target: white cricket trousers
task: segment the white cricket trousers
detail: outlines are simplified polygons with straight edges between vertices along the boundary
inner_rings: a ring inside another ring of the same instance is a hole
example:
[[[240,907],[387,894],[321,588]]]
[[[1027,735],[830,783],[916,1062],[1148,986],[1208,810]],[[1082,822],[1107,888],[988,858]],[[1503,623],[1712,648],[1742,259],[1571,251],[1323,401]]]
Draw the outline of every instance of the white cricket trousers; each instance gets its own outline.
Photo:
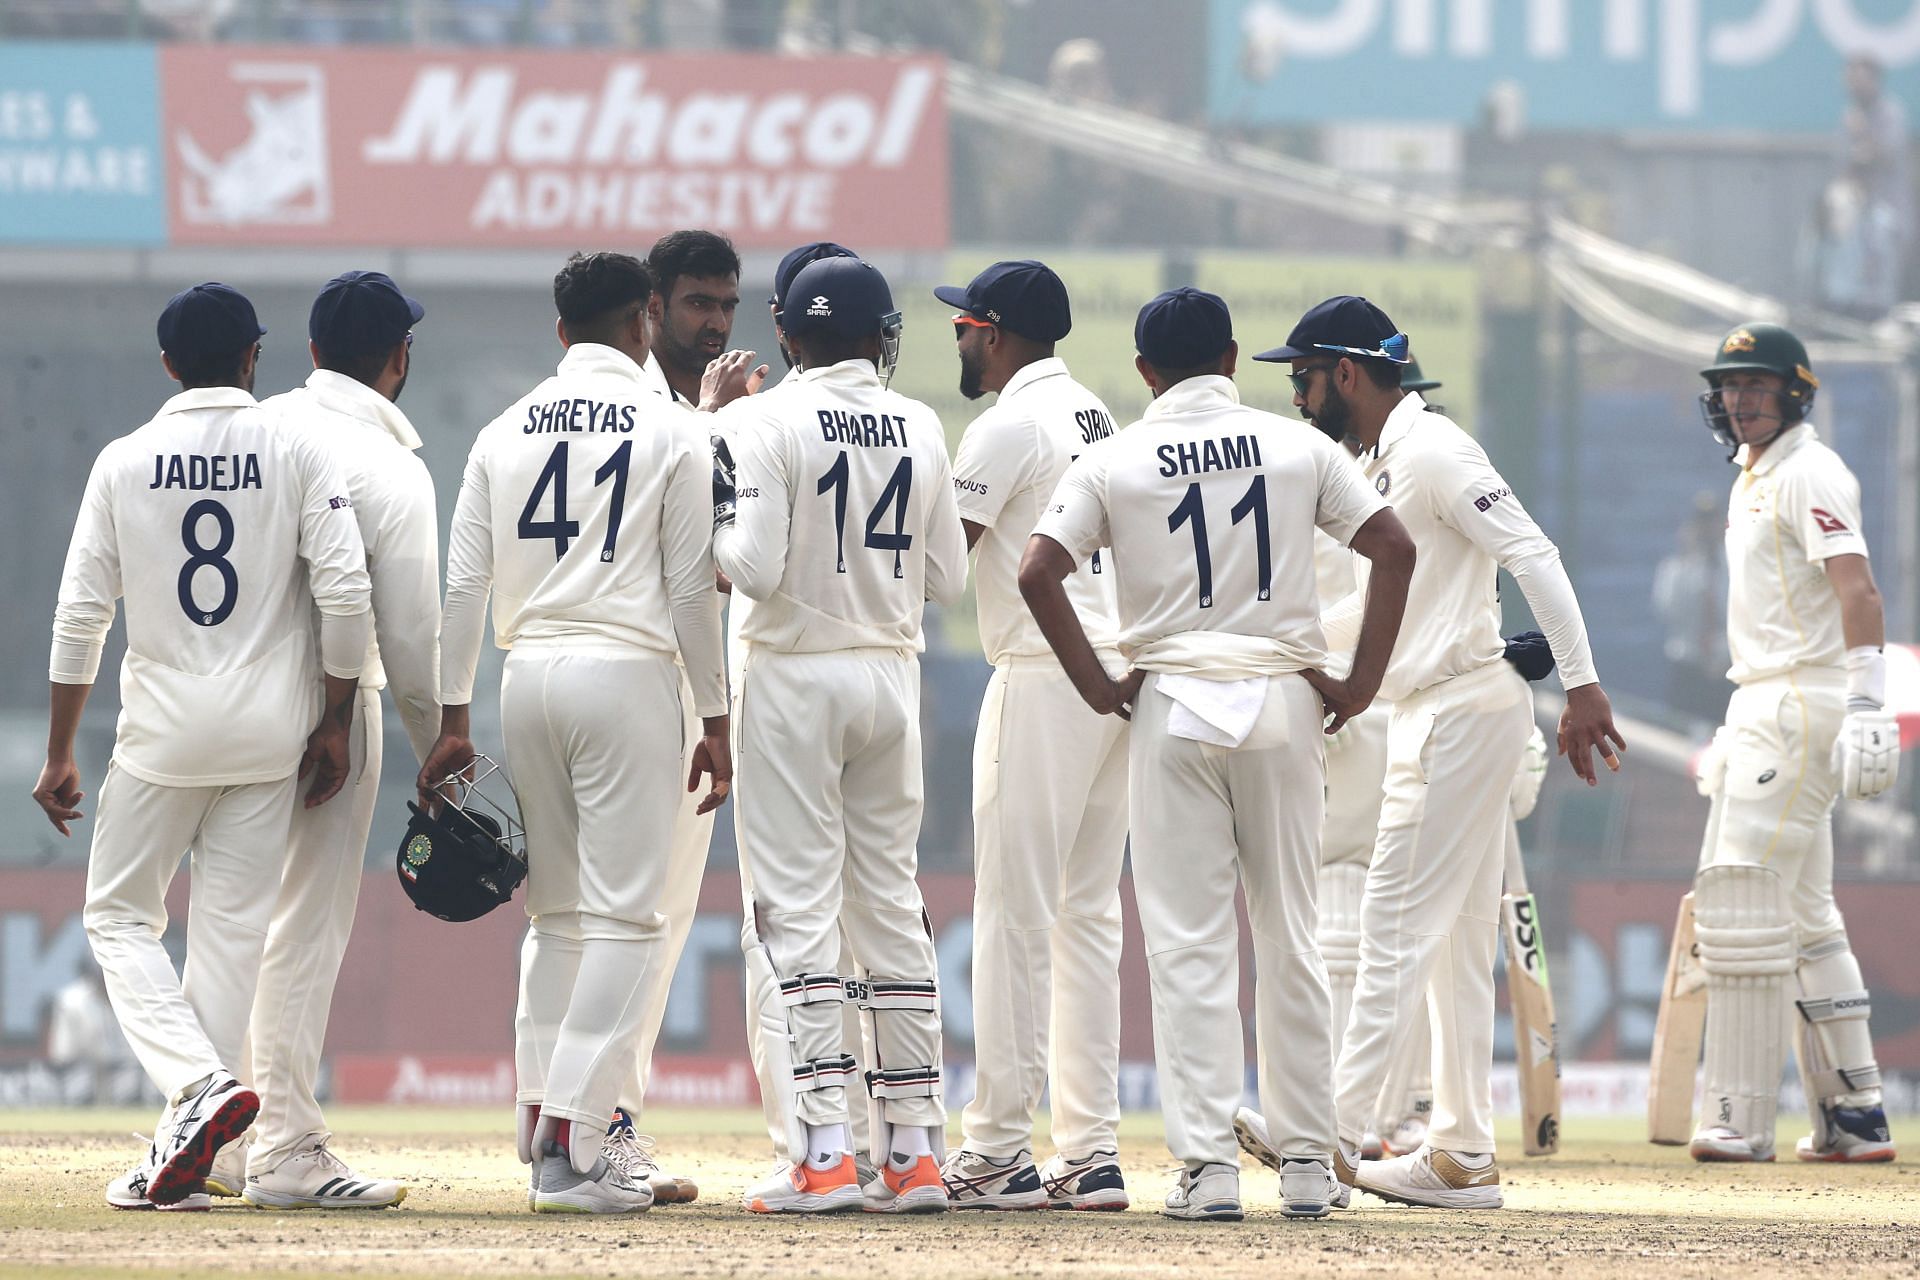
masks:
[[[1286,1157],[1330,1160],[1334,1135],[1331,1083],[1333,1051],[1328,983],[1317,941],[1316,893],[1324,796],[1321,699],[1303,677],[1287,675],[1270,678],[1264,707],[1250,735],[1238,749],[1227,749],[1169,735],[1166,722],[1173,703],[1149,676],[1136,703],[1130,736],[1130,804],[1134,885],[1150,975],[1157,1072],[1170,1152],[1188,1165],[1238,1162],[1231,1121],[1243,1091],[1245,1056],[1240,1011],[1236,878],[1245,895],[1256,967],[1255,1013],[1260,1103],[1274,1147]]]
[[[1494,1152],[1490,1079],[1494,1014],[1494,968],[1510,789],[1532,724],[1526,682],[1503,659],[1397,702],[1388,729],[1389,757],[1379,835],[1363,898],[1359,973],[1335,1079],[1340,1138],[1356,1147],[1380,1105],[1390,1069],[1417,1028],[1417,1003],[1427,999],[1432,1029],[1434,1107],[1428,1144],[1437,1149],[1470,1154]]]
[[[326,804],[310,810],[293,800],[288,856],[262,957],[250,1031],[253,1078],[262,1100],[248,1163],[252,1172],[267,1172],[308,1142],[326,1135],[325,1121],[315,1093],[332,999],[354,920],[382,764],[382,707],[378,689],[358,690],[350,732],[349,774],[341,792]]]
[[[516,1035],[519,1104],[538,1104],[551,1117],[604,1127],[634,1066],[646,983],[663,947],[667,923],[658,910],[683,775],[679,678],[670,654],[632,648],[520,648],[509,654],[504,667],[501,700],[503,737],[527,832],[529,865],[525,905],[531,924],[523,948]]]
[[[1032,1146],[1034,1112],[1051,1082],[1053,1143],[1069,1159],[1117,1149],[1122,921],[1119,887],[1127,835],[1127,722],[1091,712],[1053,656],[1014,659],[995,667],[983,699],[973,757],[975,879],[972,974],[976,1092],[961,1116],[965,1148],[994,1157],[1010,1156]]]
[[[278,884],[286,857],[296,778],[236,786],[178,787],[148,783],[111,763],[97,798],[82,920],[120,1027],[149,1078],[167,1099],[216,1069],[246,1073],[245,1043],[274,897],[261,886]],[[168,921],[164,897],[184,854],[190,853],[190,894],[185,971],[177,975],[161,941]]]
[[[637,1053],[632,1069],[619,1094],[620,1103],[637,1119],[641,1112],[673,979],[697,911],[716,814],[696,812],[708,789],[706,778],[694,792],[686,792],[684,775],[679,779],[680,797],[673,824],[660,903],[667,925],[663,948],[645,983]],[[688,761],[703,732],[702,720],[694,713],[694,696],[683,666],[679,670],[680,697],[683,710],[683,759]]]
[[[796,655],[755,646],[748,652],[740,690],[736,812],[743,864],[751,880],[758,934],[779,979],[840,973],[842,930],[861,973],[874,982],[932,984],[938,980],[933,945],[917,881],[917,843],[923,808],[919,665],[913,656],[879,648]],[[881,1118],[895,1126],[944,1126],[946,1116],[939,1092],[940,1043],[937,1001],[922,1010],[891,1009],[874,1011],[876,1071],[919,1070],[929,1092],[885,1099]],[[840,1010],[806,1003],[789,1008],[796,1064],[852,1053]],[[831,1084],[799,1091],[796,1115],[808,1126],[850,1122],[845,1085]]]

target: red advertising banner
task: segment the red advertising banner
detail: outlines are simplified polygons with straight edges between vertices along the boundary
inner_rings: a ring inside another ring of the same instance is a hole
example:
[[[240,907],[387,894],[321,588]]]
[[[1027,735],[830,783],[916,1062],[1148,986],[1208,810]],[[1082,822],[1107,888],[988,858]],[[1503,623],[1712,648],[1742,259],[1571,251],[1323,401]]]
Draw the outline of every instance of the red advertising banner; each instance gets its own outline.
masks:
[[[744,248],[779,248],[827,237],[877,249],[944,249],[948,236],[948,168],[943,66],[938,59],[671,54],[665,55],[167,46],[159,51],[174,243],[492,247],[646,245],[669,229],[696,226],[725,232]]]

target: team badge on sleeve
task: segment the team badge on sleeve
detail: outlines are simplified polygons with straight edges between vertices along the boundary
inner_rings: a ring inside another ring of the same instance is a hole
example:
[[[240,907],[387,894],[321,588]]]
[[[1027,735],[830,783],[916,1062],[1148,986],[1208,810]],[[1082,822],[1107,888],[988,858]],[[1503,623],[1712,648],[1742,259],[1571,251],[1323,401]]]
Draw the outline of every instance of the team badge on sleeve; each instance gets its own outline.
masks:
[[[1850,532],[1844,522],[1827,511],[1818,507],[1814,507],[1809,510],[1822,533],[1831,534]]]
[[[1391,475],[1389,471],[1383,471],[1375,478],[1374,486],[1381,497],[1385,497],[1389,495],[1391,488]]]

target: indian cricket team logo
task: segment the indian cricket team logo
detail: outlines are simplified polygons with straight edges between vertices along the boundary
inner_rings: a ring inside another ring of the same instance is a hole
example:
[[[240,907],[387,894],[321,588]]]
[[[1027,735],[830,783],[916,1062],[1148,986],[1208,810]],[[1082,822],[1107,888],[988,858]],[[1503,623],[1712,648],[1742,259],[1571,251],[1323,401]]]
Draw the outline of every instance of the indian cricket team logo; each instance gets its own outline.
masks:
[[[1391,490],[1391,476],[1389,471],[1383,471],[1375,478],[1374,486],[1381,497],[1387,497]]]
[[[1755,337],[1747,329],[1739,329],[1728,335],[1723,344],[1722,354],[1740,354],[1753,351],[1757,345]]]
[[[419,868],[431,859],[433,846],[430,838],[423,833],[414,835],[408,842],[404,851],[404,864],[401,872],[410,880],[417,880]]]

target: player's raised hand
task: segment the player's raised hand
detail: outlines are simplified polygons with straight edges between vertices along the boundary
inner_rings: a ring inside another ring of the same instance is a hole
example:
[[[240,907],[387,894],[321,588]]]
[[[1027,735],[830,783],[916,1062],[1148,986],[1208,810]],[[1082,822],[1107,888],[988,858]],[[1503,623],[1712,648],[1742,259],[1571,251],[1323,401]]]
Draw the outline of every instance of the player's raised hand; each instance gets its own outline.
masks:
[[[758,393],[770,368],[765,364],[753,367],[755,352],[748,350],[736,350],[722,353],[709,363],[702,377],[698,408],[702,411],[714,411],[743,396]]]
[[[1596,747],[1610,771],[1618,772],[1620,764],[1616,749],[1623,754],[1627,745],[1612,719],[1610,702],[1598,682],[1569,689],[1558,728],[1558,753],[1567,757],[1574,772],[1591,786],[1597,785],[1597,774],[1590,752]]]
[[[75,807],[86,794],[79,789],[80,775],[76,764],[72,760],[58,761],[50,759],[45,764],[32,794],[49,820],[63,836],[70,836],[69,823],[85,815]]]
[[[691,756],[687,790],[689,794],[698,790],[701,776],[711,776],[711,785],[707,795],[699,803],[696,812],[703,815],[717,809],[729,796],[732,775],[728,716],[703,718],[703,733]]]

